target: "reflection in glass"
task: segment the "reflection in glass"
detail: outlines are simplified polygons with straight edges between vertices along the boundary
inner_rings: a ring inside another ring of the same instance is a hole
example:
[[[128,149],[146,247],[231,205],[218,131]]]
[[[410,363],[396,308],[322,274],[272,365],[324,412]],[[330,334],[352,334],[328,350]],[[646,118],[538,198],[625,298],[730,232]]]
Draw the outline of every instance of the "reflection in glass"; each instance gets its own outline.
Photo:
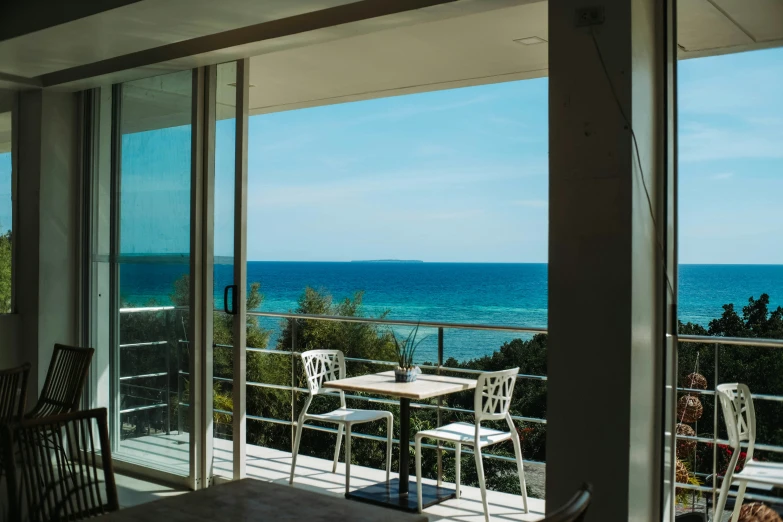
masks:
[[[13,186],[12,171],[11,112],[0,113],[0,313],[12,313],[12,237],[13,215]]]
[[[143,464],[184,475],[189,474],[189,397],[190,381],[188,352],[191,163],[191,125],[192,79],[190,70],[173,74],[126,83],[122,87],[120,190],[119,201],[119,289],[120,301],[118,358],[119,364],[119,410],[112,413],[119,417],[119,446],[116,452],[127,458],[141,460]]]

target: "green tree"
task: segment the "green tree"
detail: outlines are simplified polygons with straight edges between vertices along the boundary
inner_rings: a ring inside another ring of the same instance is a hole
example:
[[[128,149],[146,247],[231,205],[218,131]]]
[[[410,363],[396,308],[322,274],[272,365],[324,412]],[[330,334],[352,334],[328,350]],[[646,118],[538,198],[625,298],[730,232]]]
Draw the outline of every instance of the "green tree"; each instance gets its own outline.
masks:
[[[0,234],[0,313],[8,313],[12,312],[11,306],[12,304],[12,239],[11,231],[8,231],[4,234]]]
[[[278,352],[301,352],[313,349],[338,349],[343,351],[346,357],[385,361],[394,361],[394,349],[390,331],[375,324],[301,319],[281,320],[281,330],[276,347]],[[248,381],[287,386],[294,375],[294,385],[299,388],[305,387],[304,370],[296,354],[271,352],[267,353],[248,353]],[[285,420],[298,416],[307,395],[283,390],[249,386],[247,395],[248,413],[255,416]],[[362,306],[363,292],[357,292],[352,296],[335,302],[330,294],[307,287],[300,297],[295,313],[311,315],[327,315],[349,317],[367,317]],[[291,451],[291,427],[266,422],[248,422],[248,442],[285,451]],[[301,453],[326,458],[332,458],[335,438],[313,430],[304,430],[301,447]],[[384,445],[377,442],[355,439],[352,460],[359,464],[377,467],[384,467]],[[359,375],[390,369],[386,366],[348,361],[347,370],[348,375]],[[336,398],[323,396],[314,401],[311,407],[312,412],[328,411],[340,406]],[[364,432],[385,437],[385,424],[379,422],[364,426]],[[366,408],[366,402],[349,401],[349,407]],[[393,405],[383,407],[399,414]],[[386,317],[385,312],[376,318]],[[251,356],[255,362],[251,365]]]
[[[234,321],[236,316],[216,310],[213,314],[213,375],[218,378],[233,379],[233,365]],[[233,411],[232,382],[218,381],[213,384],[213,407],[217,410],[215,417],[217,436],[230,438],[231,430],[231,416],[219,411]],[[268,344],[271,332],[261,327],[256,316],[246,315],[246,346],[251,348],[266,349]],[[170,300],[176,307],[189,307],[190,279],[187,273],[174,282]],[[251,311],[261,308],[264,297],[260,290],[261,286],[260,282],[251,282],[246,297],[246,310]],[[250,351],[247,355],[247,373],[249,381],[251,375],[258,375],[263,372],[258,366],[263,364],[263,360]]]
[[[737,382],[746,383],[754,394],[783,395],[783,352],[770,348],[728,345],[720,344],[720,337],[783,339],[783,308],[769,309],[769,295],[763,294],[757,299],[751,296],[739,314],[732,303],[724,305],[722,316],[710,321],[707,328],[690,322],[679,324],[679,333],[686,335],[714,336],[716,341],[700,344],[679,342],[678,357],[679,372],[682,377],[695,371],[705,376],[711,389],[715,384]],[[754,403],[757,420],[757,441],[762,444],[783,445],[783,403],[757,399]],[[712,438],[715,406],[714,397],[703,393],[699,398],[703,405],[703,415],[694,427],[699,435]],[[690,460],[693,471],[707,475],[712,473],[712,447],[706,444],[698,444],[696,453]],[[718,404],[718,419],[719,437],[725,439],[727,436],[721,410]],[[770,460],[781,460],[781,454],[756,451],[760,458]],[[717,349],[718,375],[714,368]],[[728,462],[719,463],[719,468],[724,467]],[[719,451],[719,459],[726,460],[723,456]]]

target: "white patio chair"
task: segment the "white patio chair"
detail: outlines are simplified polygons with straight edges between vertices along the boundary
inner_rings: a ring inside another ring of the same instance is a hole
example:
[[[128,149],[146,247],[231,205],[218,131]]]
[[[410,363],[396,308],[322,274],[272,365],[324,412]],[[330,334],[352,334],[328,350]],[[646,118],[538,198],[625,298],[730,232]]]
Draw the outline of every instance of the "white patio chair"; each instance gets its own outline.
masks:
[[[345,479],[346,495],[350,492],[351,431],[352,425],[386,419],[387,423],[387,438],[386,481],[389,482],[391,461],[392,443],[393,415],[389,411],[350,409],[346,408],[345,396],[343,391],[339,391],[341,408],[328,413],[320,414],[308,414],[309,407],[314,397],[327,391],[322,389],[323,382],[345,378],[345,365],[343,352],[336,350],[311,350],[301,354],[302,361],[306,372],[309,395],[299,416],[297,423],[289,483],[293,484],[296,462],[300,444],[303,427],[307,421],[317,421],[338,424],[338,431],[332,473],[336,472],[343,435],[345,430],[345,460],[346,464]]]
[[[418,511],[422,512],[421,473],[421,440],[425,438],[454,443],[456,448],[456,498],[460,498],[460,464],[461,448],[463,444],[473,446],[486,522],[490,520],[487,500],[481,448],[511,439],[514,447],[521,491],[523,500],[524,513],[528,513],[528,505],[520,440],[509,412],[510,405],[519,368],[514,368],[509,370],[482,373],[478,378],[474,398],[475,424],[460,422],[447,425],[440,428],[418,432],[415,436],[416,467],[418,506]],[[490,420],[506,420],[510,432],[481,427],[481,422]]]
[[[755,411],[751,394],[747,385],[738,383],[718,385],[716,393],[719,397],[728,434],[729,444],[734,450],[724,477],[715,513],[714,520],[719,521],[726,504],[730,486],[734,483],[740,483],[731,522],[737,522],[748,482],[758,483],[783,487],[783,463],[762,462],[752,461],[753,457],[756,434],[756,426]],[[741,450],[741,444],[746,441],[748,445],[745,464],[741,472],[735,473],[736,468]]]

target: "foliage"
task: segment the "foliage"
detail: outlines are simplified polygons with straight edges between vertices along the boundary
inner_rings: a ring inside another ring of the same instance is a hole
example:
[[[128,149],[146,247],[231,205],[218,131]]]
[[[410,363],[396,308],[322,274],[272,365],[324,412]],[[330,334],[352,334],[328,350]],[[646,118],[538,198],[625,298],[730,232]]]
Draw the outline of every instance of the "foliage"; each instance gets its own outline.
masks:
[[[12,312],[11,306],[12,304],[12,246],[12,236],[10,230],[4,234],[0,234],[0,313],[8,313]]]
[[[684,375],[696,371],[704,375],[710,384],[741,382],[747,384],[754,394],[783,395],[783,354],[778,350],[760,347],[720,345],[720,337],[731,337],[783,339],[783,308],[769,309],[769,295],[763,294],[757,299],[751,296],[739,314],[733,304],[726,304],[720,317],[710,321],[707,328],[691,323],[679,323],[679,334],[715,336],[715,342],[701,344],[689,343],[680,343],[678,352],[679,374]],[[775,401],[756,400],[754,404],[757,418],[757,441],[762,444],[783,445],[783,404]],[[706,477],[712,473],[713,448],[712,444],[698,444],[695,454],[689,459],[697,476]],[[704,407],[704,413],[701,419],[693,426],[699,436],[712,438],[715,406],[714,396],[703,394],[699,397]],[[728,463],[725,449],[718,451],[718,475],[724,473]],[[781,460],[781,454],[756,450],[754,457],[764,460]],[[726,439],[727,435],[721,409],[718,404],[719,438]],[[715,366],[716,356],[718,364],[718,375]]]
[[[305,388],[304,373],[299,357],[295,355],[289,356],[285,352],[302,352],[313,349],[340,349],[348,359],[354,358],[389,361],[396,357],[391,334],[373,323],[340,321],[321,321],[305,319],[287,319],[282,321],[276,349],[284,353],[255,354],[258,363],[251,366],[248,356],[248,381],[289,386],[293,371],[295,387]],[[248,386],[248,413],[257,416],[286,420],[298,415],[306,397],[304,393],[292,394],[286,391]],[[296,314],[327,315],[350,317],[367,317],[363,309],[363,292],[358,292],[337,302],[325,291],[307,287],[299,299]],[[292,430],[288,427],[262,422],[249,422],[247,437],[249,443],[290,451]],[[334,451],[334,437],[317,431],[305,429],[302,436],[301,453],[331,459]],[[377,442],[364,439],[355,439],[352,449],[353,462],[383,468],[385,447]],[[389,369],[371,363],[355,362],[348,360],[347,375],[360,375]],[[311,413],[327,412],[340,406],[336,397],[320,396],[312,402]],[[385,423],[377,422],[361,426],[364,433],[385,437]],[[366,408],[366,403],[354,403],[349,399],[349,407]],[[398,408],[392,405],[382,406],[398,415]],[[385,312],[376,318],[386,317]]]
[[[289,421],[300,413],[306,395],[300,391],[256,386],[252,382],[284,386],[305,387],[304,372],[297,354],[310,349],[341,349],[346,356],[348,376],[388,370],[390,366],[356,360],[400,362],[400,348],[412,361],[418,327],[400,342],[390,330],[368,322],[324,321],[302,318],[282,320],[274,350],[266,350],[271,332],[261,327],[256,316],[247,316],[247,346],[261,349],[247,352],[247,379],[248,443],[290,451],[293,432],[291,426],[255,420],[261,418]],[[680,343],[678,356],[681,375],[699,371],[710,383],[745,382],[758,394],[780,394],[783,389],[783,355],[773,349],[711,344]],[[160,312],[122,315],[121,343],[165,340],[171,352],[141,348],[124,351],[120,374],[125,375],[166,364],[165,357],[172,357],[181,369],[187,369],[187,325],[189,318],[186,309],[173,313]],[[721,337],[783,338],[783,308],[769,310],[769,296],[763,293],[758,299],[750,298],[739,314],[731,303],[724,306],[722,316],[710,322],[707,328],[691,323],[679,323],[680,333]],[[488,371],[519,367],[521,375],[542,376],[547,374],[547,335],[541,334],[528,339],[514,339],[488,355],[466,361],[446,360],[440,373],[449,374],[449,368]],[[370,317],[364,312],[362,291],[337,301],[326,291],[306,287],[299,299],[295,314],[353,317]],[[523,378],[517,381],[510,413],[530,419],[545,419],[547,413],[546,380]],[[231,379],[232,371],[233,317],[216,311],[214,319],[214,375]],[[783,445],[783,403],[757,400],[758,438],[761,443]],[[516,421],[525,459],[546,462],[546,423]],[[513,462],[486,458],[484,464],[488,488],[518,494],[518,479]],[[383,469],[385,444],[358,438],[354,440],[353,463]],[[333,455],[335,436],[305,429],[300,452],[329,460]],[[694,484],[712,472],[712,445],[699,444],[693,459],[688,459]],[[432,428],[438,425],[437,409],[414,407],[411,422],[413,431]],[[703,394],[704,416],[694,427],[699,435],[712,438],[714,397]],[[213,387],[215,410],[232,411],[231,382],[221,381]],[[472,391],[441,397],[443,406],[473,411]],[[177,280],[170,300],[179,307],[188,305],[189,282],[186,276]],[[462,476],[465,485],[477,485],[478,479],[473,459],[463,454]],[[422,457],[424,477],[435,477],[437,466],[436,451],[426,449]],[[368,403],[349,399],[348,407],[388,409],[399,419],[399,408],[395,403]],[[313,414],[330,410],[340,405],[335,397],[319,396],[311,406]],[[231,438],[230,414],[216,412],[217,436]],[[264,303],[259,283],[252,283],[247,296],[248,309],[257,309]],[[443,409],[441,422],[473,421],[472,414]],[[510,441],[487,449],[485,455],[514,456]],[[443,459],[444,480],[454,481],[454,455],[446,453]],[[361,426],[363,433],[385,437],[385,423],[379,422]],[[188,385],[171,381],[172,392],[179,383],[182,400],[187,403]],[[138,400],[138,394],[125,393],[125,402]],[[393,452],[393,469],[398,469],[398,451]],[[147,426],[163,423],[151,416]],[[726,437],[724,425],[719,421],[721,439]],[[716,349],[720,373],[715,376]],[[778,459],[776,454],[765,454],[761,458]],[[173,404],[170,415],[178,414],[178,406]],[[399,422],[395,422],[395,437],[399,437]],[[388,310],[375,318],[387,317]]]
[[[416,350],[420,343],[426,339],[426,337],[421,338],[417,343],[416,338],[419,328],[418,324],[403,341],[399,341],[394,332],[390,330],[391,336],[395,349],[396,359],[398,362],[398,367],[402,369],[410,369],[414,367],[414,358]]]
[[[122,376],[148,375],[168,371],[168,378],[155,376],[125,380],[121,386],[121,408],[125,409],[153,404],[169,403],[167,411],[153,409],[123,416],[123,437],[146,435],[150,430],[165,431],[167,427],[176,428],[175,422],[182,424],[188,416],[180,408],[180,402],[187,404],[189,393],[189,349],[188,337],[190,280],[187,273],[174,281],[170,301],[177,309],[151,312],[121,314],[120,335],[120,371]],[[214,356],[213,372],[216,377],[231,379],[233,374],[233,316],[216,311],[213,316]],[[266,349],[271,333],[259,326],[257,316],[248,316],[246,322],[247,345]],[[220,381],[215,383],[213,390],[213,406],[216,410],[233,411],[231,382]],[[216,437],[231,438],[231,422],[229,414],[216,412],[214,417],[217,427]],[[246,300],[248,310],[257,309],[263,301],[259,283],[251,283]],[[169,370],[173,366],[184,372],[180,375]],[[148,307],[160,306],[155,300],[146,303]],[[253,359],[248,356],[248,371]]]

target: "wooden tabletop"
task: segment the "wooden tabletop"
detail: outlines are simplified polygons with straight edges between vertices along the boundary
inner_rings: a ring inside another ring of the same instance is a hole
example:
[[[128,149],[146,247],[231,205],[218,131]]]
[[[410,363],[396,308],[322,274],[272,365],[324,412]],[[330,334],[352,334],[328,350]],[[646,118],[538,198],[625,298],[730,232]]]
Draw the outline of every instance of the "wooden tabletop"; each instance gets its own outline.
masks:
[[[365,392],[396,397],[418,400],[449,394],[465,390],[475,389],[477,381],[472,379],[426,374],[419,374],[415,382],[405,383],[395,383],[394,371],[384,372],[324,382],[323,387],[349,391]]]
[[[214,522],[218,521],[243,522],[282,521],[335,522],[364,521],[393,522],[427,522],[426,517],[313,492],[295,487],[250,479],[244,479],[181,495],[174,496],[119,511],[100,517],[101,522],[147,522],[154,521],[177,522]]]

